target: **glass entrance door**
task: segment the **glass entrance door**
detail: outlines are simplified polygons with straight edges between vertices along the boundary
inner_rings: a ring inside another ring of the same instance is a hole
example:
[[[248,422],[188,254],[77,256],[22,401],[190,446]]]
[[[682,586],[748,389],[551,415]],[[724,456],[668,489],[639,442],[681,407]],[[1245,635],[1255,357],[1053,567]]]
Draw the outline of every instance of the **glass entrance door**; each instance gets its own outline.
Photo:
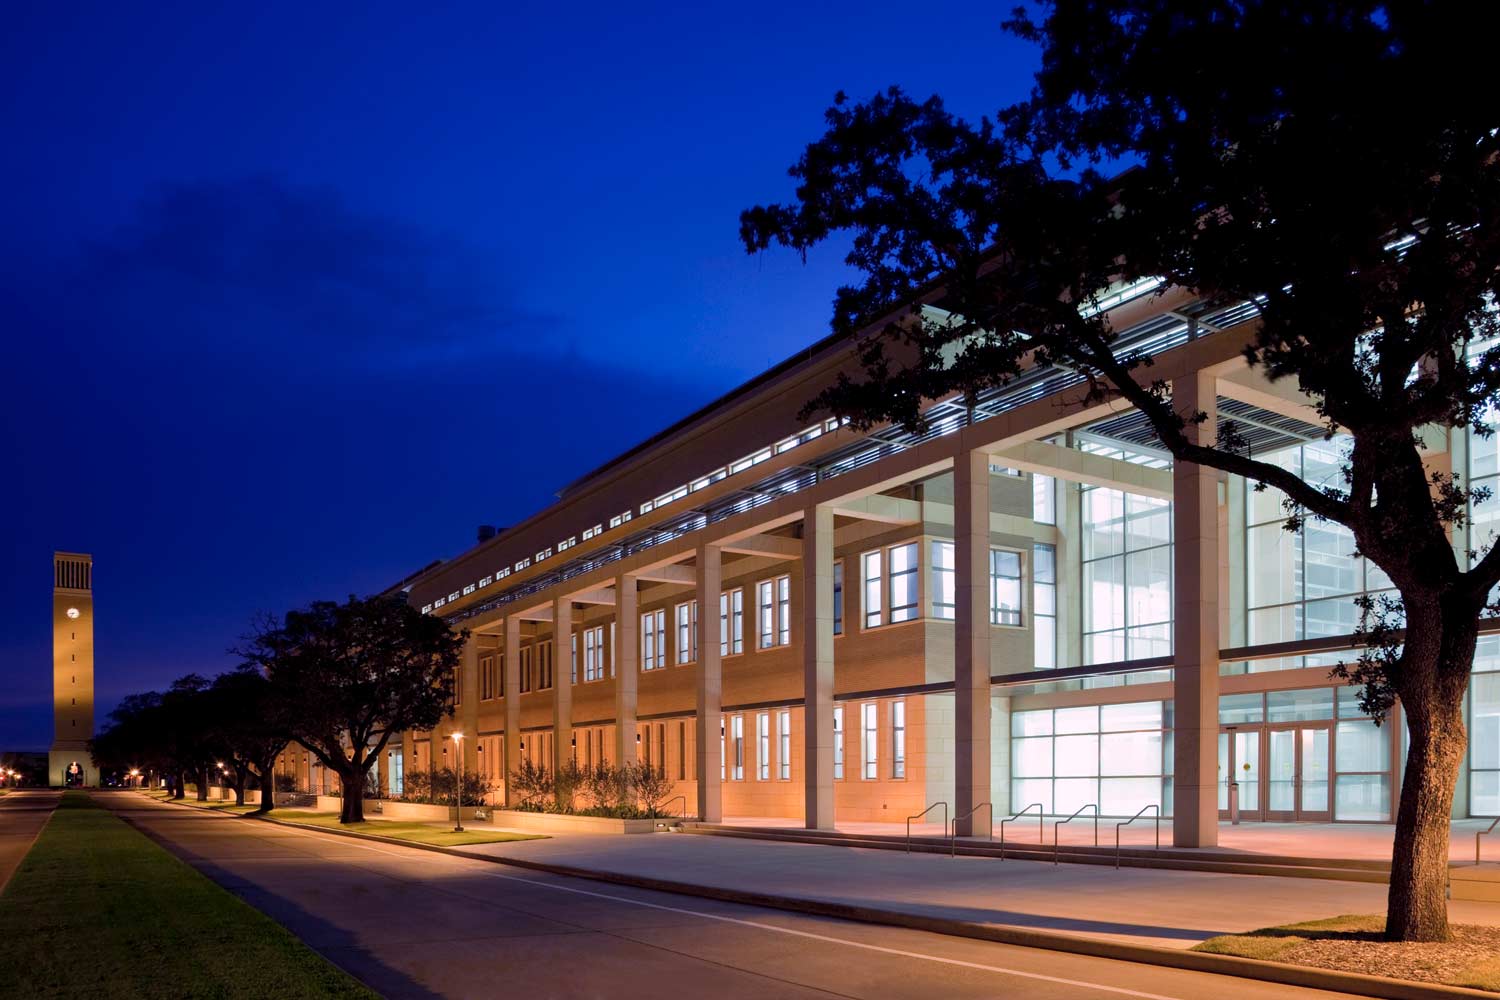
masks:
[[[1331,820],[1330,795],[1330,728],[1327,723],[1267,727],[1266,803],[1265,818],[1271,821],[1299,821],[1326,822]]]
[[[1219,760],[1218,805],[1221,820],[1232,820],[1229,798],[1231,782],[1238,782],[1239,807],[1241,821],[1262,819],[1260,767],[1261,744],[1259,727],[1221,729],[1219,736],[1218,756]]]

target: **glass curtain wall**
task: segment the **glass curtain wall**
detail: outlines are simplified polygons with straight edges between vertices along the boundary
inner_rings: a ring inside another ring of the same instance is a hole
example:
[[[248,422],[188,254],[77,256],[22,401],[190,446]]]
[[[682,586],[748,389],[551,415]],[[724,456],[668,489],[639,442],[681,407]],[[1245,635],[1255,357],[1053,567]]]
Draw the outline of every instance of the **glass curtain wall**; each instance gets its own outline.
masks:
[[[1170,702],[1152,701],[1122,704],[1019,711],[1012,714],[1011,760],[1012,764],[1011,799],[1014,812],[1036,803],[1048,815],[1067,815],[1086,805],[1096,804],[1102,815],[1128,817],[1151,803],[1170,809],[1163,799],[1164,785],[1170,782]]]
[[[1081,486],[1082,520],[1082,603],[1083,659],[1085,665],[1170,655],[1172,646],[1172,522],[1170,501],[1099,487]],[[1168,679],[1169,671],[1151,671],[1130,675],[1130,683],[1144,683]],[[1112,686],[1122,682],[1119,678],[1096,678],[1085,686]]]

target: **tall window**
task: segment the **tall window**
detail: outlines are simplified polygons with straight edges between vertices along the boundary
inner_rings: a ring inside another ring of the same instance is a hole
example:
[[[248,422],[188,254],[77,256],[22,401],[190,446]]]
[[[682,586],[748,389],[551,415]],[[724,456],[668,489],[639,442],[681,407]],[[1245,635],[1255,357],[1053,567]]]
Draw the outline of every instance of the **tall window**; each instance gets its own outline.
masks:
[[[777,756],[778,776],[781,780],[790,780],[791,774],[791,713],[787,710],[781,710],[778,715],[778,752]]]
[[[774,579],[760,582],[757,587],[759,648],[763,649],[790,644],[790,576],[782,576]]]
[[[727,757],[726,752],[726,724],[725,717],[720,716],[720,740],[721,744],[720,749],[721,772],[720,777],[721,781],[725,780],[726,776]]]
[[[865,628],[877,627],[883,624],[883,601],[882,552],[878,550],[864,554],[862,558],[863,602]]]
[[[933,589],[933,613],[935,618],[953,620],[956,616],[956,594],[955,549],[953,541],[933,540],[931,544],[931,554]]]
[[[506,688],[505,655],[503,651],[498,652],[495,658],[496,668],[496,685],[497,697],[502,698],[506,697]]]
[[[646,671],[664,668],[666,662],[665,625],[665,613],[664,608],[644,613],[641,617],[641,670]]]
[[[732,779],[741,782],[744,778],[744,719],[742,715],[732,716],[733,765]]]
[[[905,703],[901,700],[892,702],[892,777],[905,778],[906,744]]]
[[[479,694],[480,700],[489,700],[494,697],[493,680],[494,656],[481,657],[479,664]]]
[[[833,564],[833,634],[838,635],[843,633],[844,627],[844,565],[841,560]]]
[[[576,631],[570,635],[570,683],[574,684],[578,684],[578,641]]]
[[[1081,490],[1082,526],[1083,657],[1086,665],[1171,654],[1172,589],[1171,502],[1105,488],[1085,487]]]
[[[1032,478],[1033,498],[1033,520],[1038,523],[1047,524],[1056,524],[1056,490],[1054,477],[1035,473]]]
[[[535,646],[525,646],[520,649],[519,681],[521,694],[529,692],[533,689]]]
[[[721,593],[720,608],[720,617],[721,655],[725,656],[742,653],[744,648],[743,592],[740,588],[732,591]]]
[[[456,665],[453,672],[454,680],[454,702],[455,706],[462,704],[462,696],[464,673],[462,664]]]
[[[601,680],[604,676],[604,644],[603,625],[585,629],[584,634],[584,678],[586,682]]]
[[[873,780],[878,778],[878,705],[872,702],[862,704],[863,732],[862,743],[863,765],[863,776],[865,780]]]
[[[1052,544],[1036,543],[1033,549],[1033,606],[1032,621],[1034,640],[1034,668],[1039,669],[1051,669],[1057,667],[1057,599],[1056,554],[1055,548]]]
[[[697,600],[675,605],[675,625],[677,640],[676,663],[681,664],[696,662],[697,657],[697,625],[698,609]]]
[[[763,712],[757,714],[757,734],[758,780],[765,781],[770,780],[770,748],[769,713]]]
[[[545,690],[553,687],[553,660],[554,644],[550,639],[537,645],[538,690]]]
[[[677,757],[678,762],[677,773],[677,779],[684,782],[687,778],[686,765],[687,756],[686,745],[686,725],[685,721],[679,721],[678,727],[677,748],[678,752]]]
[[[844,706],[835,706],[833,716],[833,776],[835,780],[842,780],[844,776]]]
[[[918,547],[916,542],[890,547],[889,611],[891,623],[898,623],[918,618],[919,587],[918,582],[919,562]]]
[[[990,549],[990,624],[1016,626],[1021,625],[1021,560],[1018,552],[1000,549]]]

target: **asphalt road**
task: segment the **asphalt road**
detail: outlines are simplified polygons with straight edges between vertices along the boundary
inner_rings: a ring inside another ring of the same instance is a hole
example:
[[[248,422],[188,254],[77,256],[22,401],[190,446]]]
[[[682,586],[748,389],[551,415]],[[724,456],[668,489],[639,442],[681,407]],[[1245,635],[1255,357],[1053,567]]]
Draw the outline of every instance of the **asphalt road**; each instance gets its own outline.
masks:
[[[893,998],[1141,998],[1145,1000],[1328,998],[1338,994],[842,921],[641,890],[306,831],[164,804],[133,795],[103,794],[100,800],[216,881],[281,922],[320,952],[389,998],[518,996],[532,998],[777,998],[826,997]]]

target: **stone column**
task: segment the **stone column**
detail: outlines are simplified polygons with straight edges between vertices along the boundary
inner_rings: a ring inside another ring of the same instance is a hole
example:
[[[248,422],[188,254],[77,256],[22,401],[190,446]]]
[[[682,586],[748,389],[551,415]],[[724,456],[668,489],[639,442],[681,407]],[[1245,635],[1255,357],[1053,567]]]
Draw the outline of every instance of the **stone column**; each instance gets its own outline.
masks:
[[[696,583],[699,612],[698,620],[699,654],[696,693],[696,767],[699,820],[715,824],[722,821],[722,785],[720,776],[721,754],[719,730],[722,707],[722,665],[720,645],[719,599],[722,588],[722,551],[715,546],[699,545],[696,556],[697,570]]]
[[[554,649],[553,670],[553,716],[554,768],[560,769],[572,756],[572,671],[571,648],[573,603],[570,597],[559,597],[553,601],[553,645]]]
[[[955,814],[958,835],[973,835],[974,817],[964,815],[991,798],[990,601],[989,597],[990,481],[988,455],[981,450],[959,455],[954,463],[955,623],[954,666],[955,688]],[[981,826],[989,812],[981,809],[978,814]]]
[[[471,633],[465,645],[461,679],[461,698],[456,715],[456,729],[463,734],[462,747],[464,771],[471,773],[478,770],[478,693],[479,654],[478,635]]]
[[[834,662],[833,597],[834,516],[830,507],[811,507],[805,512],[803,532],[803,585],[804,625],[803,632],[805,757],[805,824],[808,829],[832,830],[835,826],[833,716]]]
[[[1174,652],[1175,762],[1173,839],[1175,847],[1217,846],[1217,759],[1219,672],[1219,591],[1218,580],[1219,532],[1216,470],[1179,460],[1173,466],[1174,596]],[[1212,375],[1198,373],[1173,381],[1173,409],[1190,420],[1184,430],[1190,440],[1210,446],[1216,441],[1216,380]],[[1197,412],[1207,413],[1207,420],[1194,424],[1190,417]]]
[[[615,669],[615,743],[613,762],[619,766],[632,766],[637,760],[637,746],[636,742],[640,644],[640,623],[637,580],[634,576],[622,574],[616,578],[616,617],[615,640],[617,646],[612,652]]]
[[[504,746],[503,763],[505,770],[503,781],[506,805],[513,808],[517,802],[512,787],[512,774],[519,765],[521,757],[520,700],[519,692],[521,620],[514,616],[508,616],[504,623],[504,662],[503,666],[504,706]]]
[[[401,734],[401,749],[403,760],[403,786],[406,774],[412,772],[415,766],[415,743],[412,731],[408,729]]]

